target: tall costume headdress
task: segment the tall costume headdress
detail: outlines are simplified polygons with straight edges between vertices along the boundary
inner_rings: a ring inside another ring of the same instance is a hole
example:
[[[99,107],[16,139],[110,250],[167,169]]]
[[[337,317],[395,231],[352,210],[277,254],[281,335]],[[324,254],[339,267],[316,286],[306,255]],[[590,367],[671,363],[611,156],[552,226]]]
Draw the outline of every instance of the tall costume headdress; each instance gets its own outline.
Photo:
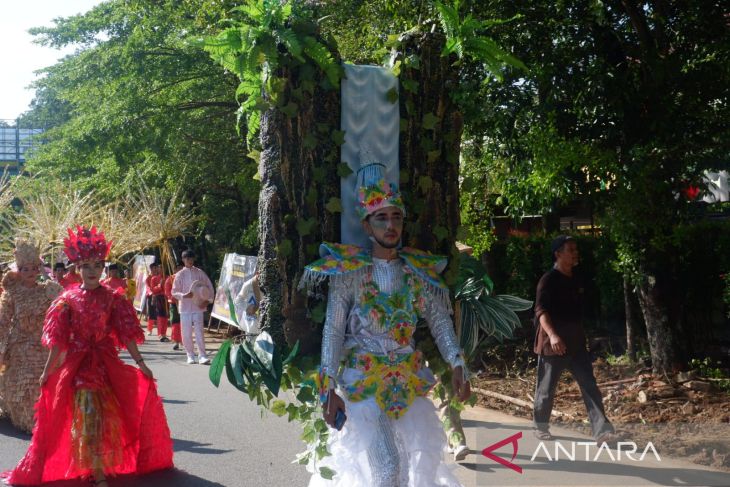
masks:
[[[71,228],[67,229],[69,237],[64,240],[64,252],[71,262],[76,263],[88,260],[105,260],[109,253],[112,243],[111,241],[107,241],[103,233],[97,231],[96,226],[89,229],[84,226],[77,226],[75,234]]]
[[[38,248],[29,242],[23,239],[16,239],[14,253],[15,262],[18,269],[25,265],[37,265],[41,264],[41,261]]]
[[[396,185],[386,181],[383,175],[383,171],[384,165],[374,160],[368,146],[363,144],[360,153],[360,168],[358,172],[358,198],[356,210],[361,220],[363,220],[374,213],[383,208],[390,207],[397,207],[405,214],[406,212],[401,195]]]

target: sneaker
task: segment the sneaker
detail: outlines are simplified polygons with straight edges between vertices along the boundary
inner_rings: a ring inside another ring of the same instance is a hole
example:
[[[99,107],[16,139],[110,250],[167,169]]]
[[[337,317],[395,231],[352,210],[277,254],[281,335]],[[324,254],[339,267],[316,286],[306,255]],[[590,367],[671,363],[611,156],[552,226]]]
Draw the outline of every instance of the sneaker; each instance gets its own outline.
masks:
[[[197,363],[195,358],[193,357],[188,357],[187,359],[187,363],[190,364],[195,364]]]
[[[211,361],[209,358],[205,357],[199,359],[199,364],[204,365],[208,365],[212,362]]]
[[[180,349],[180,345],[177,343],[176,342],[172,348],[172,350],[175,350],[176,351]]]
[[[453,453],[454,457],[454,461],[461,461],[465,459],[470,452],[470,450],[466,445],[462,444],[463,445],[459,445],[455,448]]]
[[[162,342],[167,342],[171,341],[165,336],[161,336],[163,337],[160,337],[159,341]]]
[[[153,336],[153,331],[148,331],[147,336]]]

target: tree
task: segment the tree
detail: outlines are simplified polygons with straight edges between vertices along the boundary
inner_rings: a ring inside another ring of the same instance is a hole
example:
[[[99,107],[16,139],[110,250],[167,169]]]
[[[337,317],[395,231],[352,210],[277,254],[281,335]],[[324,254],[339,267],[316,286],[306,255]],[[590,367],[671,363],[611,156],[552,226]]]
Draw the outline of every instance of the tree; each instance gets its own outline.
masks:
[[[505,84],[484,87],[480,92],[483,120],[477,133],[485,142],[485,155],[491,167],[500,168],[494,178],[512,214],[530,211],[549,211],[559,203],[577,197],[587,198],[595,205],[604,227],[619,248],[619,265],[637,286],[655,371],[668,374],[685,360],[680,317],[682,299],[676,293],[673,229],[687,221],[689,204],[681,194],[688,184],[701,184],[702,172],[725,164],[730,146],[727,121],[729,113],[729,44],[717,41],[728,32],[724,12],[719,3],[710,0],[695,2],[573,0],[557,2],[481,2],[476,8],[492,16],[507,17],[519,12],[521,19],[498,27],[496,37],[507,45],[531,68],[528,75],[511,76]]]
[[[197,233],[203,235],[219,250],[252,250],[257,244],[246,229],[255,226],[258,184],[253,178],[257,169],[235,127],[237,105],[233,99],[237,83],[234,76],[219,69],[206,53],[195,41],[215,29],[218,22],[226,18],[229,5],[211,1],[114,1],[103,3],[84,14],[56,20],[54,27],[33,29],[39,42],[50,47],[80,44],[78,51],[44,70],[45,76],[36,83],[36,96],[31,110],[23,118],[51,121],[51,128],[46,134],[47,142],[28,162],[29,171],[49,173],[68,180],[75,188],[96,190],[98,194],[115,197],[141,178],[151,190],[172,193],[174,188],[182,187],[184,197],[200,218]]]

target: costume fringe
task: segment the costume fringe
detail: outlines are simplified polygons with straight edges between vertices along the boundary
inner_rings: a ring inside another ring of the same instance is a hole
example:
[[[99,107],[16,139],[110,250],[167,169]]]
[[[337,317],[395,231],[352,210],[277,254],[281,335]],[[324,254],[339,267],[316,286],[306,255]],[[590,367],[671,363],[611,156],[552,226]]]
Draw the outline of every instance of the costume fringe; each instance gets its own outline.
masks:
[[[330,276],[320,272],[313,271],[309,269],[305,269],[297,287],[298,290],[306,290],[310,296],[319,296],[318,289]]]
[[[453,315],[453,310],[450,297],[449,289],[436,286],[422,278],[416,274],[417,277],[422,280],[423,284],[428,290],[434,299],[438,300],[440,303],[449,314],[449,315]]]

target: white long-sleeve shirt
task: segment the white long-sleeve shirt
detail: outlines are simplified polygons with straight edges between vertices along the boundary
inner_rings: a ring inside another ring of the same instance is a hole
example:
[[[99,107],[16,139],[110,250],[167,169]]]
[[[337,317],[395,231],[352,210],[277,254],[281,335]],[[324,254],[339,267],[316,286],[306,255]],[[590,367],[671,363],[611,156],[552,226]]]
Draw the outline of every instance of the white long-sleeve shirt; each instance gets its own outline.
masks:
[[[187,298],[183,296],[190,292],[192,286],[195,281],[199,281],[209,288],[210,296],[214,296],[215,292],[212,284],[210,280],[203,270],[194,266],[190,268],[186,267],[176,273],[173,283],[171,294],[178,300],[180,313],[191,313],[204,311],[206,309],[198,306],[192,297]]]

